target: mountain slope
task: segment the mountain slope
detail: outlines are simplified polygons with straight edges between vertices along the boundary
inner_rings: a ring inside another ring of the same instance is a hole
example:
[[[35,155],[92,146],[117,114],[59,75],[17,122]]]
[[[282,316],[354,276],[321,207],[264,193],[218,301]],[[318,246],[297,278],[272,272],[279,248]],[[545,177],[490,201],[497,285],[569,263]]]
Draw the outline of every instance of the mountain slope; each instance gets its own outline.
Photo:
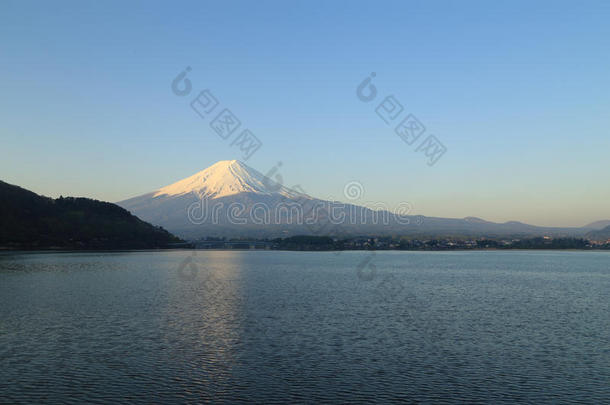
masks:
[[[599,220],[601,221],[596,221],[585,226],[584,228],[588,228],[596,230],[601,230],[605,228],[610,226],[610,220]]]
[[[84,198],[64,198],[54,199],[41,196],[17,186],[0,181],[0,247],[21,249],[40,248],[89,249],[130,249],[166,247],[181,240],[164,230],[146,223],[115,204]]]
[[[587,233],[586,236],[588,239],[600,242],[605,242],[609,240],[610,240],[610,226],[605,227],[605,228],[592,231]]]
[[[141,218],[156,225],[160,225],[185,238],[197,238],[205,236],[252,237],[275,237],[301,234],[312,235],[414,235],[427,236],[444,235],[481,236],[579,236],[587,232],[581,228],[543,228],[512,221],[502,224],[495,223],[472,217],[458,219],[415,216],[399,216],[387,211],[379,211],[360,206],[317,199],[282,186],[241,162],[233,160],[219,162],[185,179],[146,194],[116,203]]]

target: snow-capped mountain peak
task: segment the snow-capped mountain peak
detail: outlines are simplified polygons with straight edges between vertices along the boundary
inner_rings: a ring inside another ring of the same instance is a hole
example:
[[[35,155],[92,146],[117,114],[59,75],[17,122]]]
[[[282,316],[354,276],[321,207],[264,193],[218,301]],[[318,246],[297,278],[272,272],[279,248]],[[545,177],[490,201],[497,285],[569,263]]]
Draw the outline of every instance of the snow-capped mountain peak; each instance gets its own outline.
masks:
[[[246,192],[269,195],[276,194],[292,197],[297,193],[271,180],[256,170],[237,160],[223,160],[193,175],[156,191],[153,197],[162,196],[175,196],[193,193],[201,198],[205,197],[212,199]]]
[[[207,236],[281,237],[300,235],[413,235],[417,232],[440,234],[451,234],[484,235],[491,234],[511,236],[516,234],[549,235],[584,234],[576,228],[545,228],[514,222],[500,224],[471,217],[462,219],[426,217],[422,223],[412,216],[405,222],[403,216],[387,211],[374,211],[365,207],[317,199],[282,186],[273,180],[282,180],[277,166],[268,171],[266,176],[239,161],[219,161],[208,168],[182,180],[152,192],[116,203],[142,219],[162,227],[182,237],[196,239]],[[207,200],[219,199],[211,203]]]

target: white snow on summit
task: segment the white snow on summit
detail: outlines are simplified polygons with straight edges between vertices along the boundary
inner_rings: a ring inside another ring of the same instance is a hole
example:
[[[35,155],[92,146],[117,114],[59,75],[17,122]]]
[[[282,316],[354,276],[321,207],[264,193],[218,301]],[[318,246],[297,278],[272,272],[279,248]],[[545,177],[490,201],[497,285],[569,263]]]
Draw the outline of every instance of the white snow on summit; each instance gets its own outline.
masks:
[[[224,160],[217,163],[193,175],[156,191],[153,197],[162,196],[177,196],[195,192],[201,198],[206,197],[211,199],[218,198],[245,192],[269,195],[278,194],[292,198],[299,196],[300,194],[276,183],[254,169],[237,160]]]

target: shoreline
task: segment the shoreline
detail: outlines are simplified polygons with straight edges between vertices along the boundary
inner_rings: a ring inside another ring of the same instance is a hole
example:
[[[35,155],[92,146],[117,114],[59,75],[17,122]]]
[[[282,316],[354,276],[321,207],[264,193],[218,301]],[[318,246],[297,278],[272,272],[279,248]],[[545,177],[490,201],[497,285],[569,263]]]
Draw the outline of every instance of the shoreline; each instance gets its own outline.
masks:
[[[234,248],[162,248],[140,249],[53,249],[8,249],[0,247],[0,255],[5,253],[9,254],[22,253],[26,254],[33,253],[115,253],[154,252],[181,251],[238,251],[242,252],[246,251],[259,252],[302,252],[307,253],[311,252],[316,253],[351,252],[428,252],[443,253],[466,252],[530,252],[534,251],[545,252],[610,252],[610,249],[526,249],[522,248],[508,249],[486,248],[460,249],[333,249],[256,249]]]

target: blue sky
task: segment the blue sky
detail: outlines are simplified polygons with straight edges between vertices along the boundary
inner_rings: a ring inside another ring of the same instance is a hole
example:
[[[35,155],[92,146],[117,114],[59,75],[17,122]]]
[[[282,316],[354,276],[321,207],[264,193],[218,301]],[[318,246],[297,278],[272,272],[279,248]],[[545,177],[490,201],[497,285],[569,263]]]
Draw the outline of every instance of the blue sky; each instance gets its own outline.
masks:
[[[246,163],[264,173],[281,160],[281,174],[287,186],[298,184],[315,197],[344,200],[344,184],[358,180],[366,190],[360,202],[411,203],[416,214],[453,217],[476,216],[495,221],[517,220],[542,225],[579,225],[610,217],[608,184],[610,140],[610,2],[513,1],[297,2],[52,2],[4,1],[0,3],[0,131],[2,143],[0,179],[49,196],[74,195],[117,201],[151,191],[197,172],[219,160],[243,158],[238,148],[218,136],[188,105],[202,89],[210,89],[223,107],[230,109],[264,144]],[[434,134],[448,150],[431,168],[424,154],[403,142],[375,112],[378,103],[391,94],[426,126],[426,134]],[[356,87],[373,71],[378,98],[367,104],[356,98]],[[180,98],[171,91],[171,81],[188,65],[193,92]]]

